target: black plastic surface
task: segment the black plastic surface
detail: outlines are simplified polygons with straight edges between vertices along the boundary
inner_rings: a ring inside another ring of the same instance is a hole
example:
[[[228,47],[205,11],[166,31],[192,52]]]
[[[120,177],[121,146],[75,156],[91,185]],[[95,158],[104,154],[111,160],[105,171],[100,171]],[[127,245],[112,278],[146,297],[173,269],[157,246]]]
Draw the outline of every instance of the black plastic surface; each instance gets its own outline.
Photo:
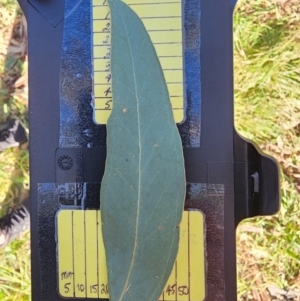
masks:
[[[66,0],[65,4],[66,16],[64,22],[64,29],[62,45],[61,62],[60,87],[60,147],[106,147],[106,130],[104,125],[100,126],[96,125],[91,117],[93,113],[92,106],[88,105],[92,102],[92,91],[91,62],[92,51],[91,42],[91,5],[89,1],[81,1],[77,3],[72,0]],[[189,67],[185,69],[186,118],[183,123],[178,126],[184,147],[200,147],[201,119],[201,103],[200,46],[200,5],[199,1],[191,0],[184,4],[184,64]]]
[[[277,163],[274,159],[262,153],[254,143],[242,138],[235,132],[234,146],[235,144],[235,163],[234,167],[235,173],[235,219],[237,224],[244,219],[257,216],[268,215],[274,215],[279,209],[280,200],[279,183],[279,172]]]
[[[193,84],[201,87],[201,106],[194,109],[201,111],[201,136],[200,147],[184,147],[187,183],[203,183],[209,185],[220,184],[225,187],[224,196],[212,199],[211,195],[192,199],[192,192],[187,197],[186,208],[206,207],[209,220],[217,220],[222,222],[221,236],[209,236],[214,244],[222,247],[214,252],[212,248],[207,260],[216,264],[215,273],[210,272],[207,277],[208,289],[207,301],[237,300],[236,291],[236,263],[235,234],[236,224],[242,219],[253,215],[274,213],[278,207],[278,171],[273,162],[259,154],[252,145],[237,137],[233,125],[233,79],[232,16],[234,4],[232,0],[201,0],[200,11],[187,11],[190,17],[188,26],[191,30],[201,28],[201,75]],[[32,261],[32,301],[62,300],[54,288],[57,286],[55,254],[56,254],[54,216],[61,204],[73,206],[74,197],[66,197],[66,191],[82,190],[81,182],[95,183],[90,192],[97,191],[95,195],[91,194],[90,199],[94,200],[99,192],[99,182],[103,174],[105,158],[105,148],[78,149],[60,148],[61,117],[59,88],[60,84],[61,56],[64,22],[61,22],[64,14],[64,0],[31,0],[28,9],[29,46],[30,124],[31,217]],[[68,8],[67,15],[71,13],[83,1],[74,1],[74,8]],[[254,173],[259,174],[259,181],[254,190]],[[85,204],[87,208],[95,208],[95,202]],[[75,206],[82,203],[82,198],[75,198]],[[187,3],[199,4],[199,0],[186,0]],[[209,229],[212,234],[216,223]],[[200,55],[196,48],[193,55]],[[222,249],[225,236],[224,255]],[[66,183],[75,184],[67,187]],[[60,197],[56,192],[62,192]]]
[[[28,0],[29,2],[44,19],[50,24],[54,27],[55,27],[63,20],[64,16],[64,1],[62,0]],[[74,2],[79,1],[81,0],[74,0]]]
[[[28,5],[28,0],[18,0],[20,6],[25,16],[26,17],[27,17]]]

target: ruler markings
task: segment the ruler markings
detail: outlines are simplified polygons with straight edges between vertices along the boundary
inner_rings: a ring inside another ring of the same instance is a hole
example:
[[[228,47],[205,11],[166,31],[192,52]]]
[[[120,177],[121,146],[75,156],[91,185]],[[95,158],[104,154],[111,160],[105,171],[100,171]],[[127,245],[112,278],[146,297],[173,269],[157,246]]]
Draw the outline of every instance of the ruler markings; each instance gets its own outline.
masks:
[[[58,251],[58,276],[60,278],[61,268],[67,259],[71,254],[74,273],[73,291],[67,293],[63,290],[63,286],[59,285],[60,294],[66,298],[82,298],[83,288],[80,284],[84,279],[76,277],[76,272],[84,269],[85,284],[85,298],[96,298],[95,294],[100,298],[108,298],[107,273],[105,262],[105,253],[102,236],[100,210],[63,210],[59,212],[57,224],[58,233],[68,233],[72,234],[69,240],[71,249],[70,254],[60,249]],[[180,240],[178,256],[172,272],[166,286],[159,299],[163,301],[203,301],[205,297],[205,293],[204,270],[205,266],[204,259],[204,236],[203,217],[201,213],[196,211],[184,211],[183,218],[180,227]],[[78,253],[74,249],[79,247],[83,242],[87,245],[82,248],[85,257],[78,258]],[[61,240],[66,238],[62,235],[58,235],[58,246],[63,246]],[[96,258],[97,266],[92,265],[92,258]],[[95,275],[97,279],[97,284],[92,285]],[[193,261],[195,266],[191,272],[191,261]],[[59,282],[64,284],[63,279],[59,278]],[[82,224],[82,228],[80,231],[80,222]],[[92,241],[96,241],[96,245],[92,243]]]
[[[154,5],[169,4],[181,4],[181,2],[179,1],[175,2],[159,2],[155,3],[151,2],[147,3],[128,3],[126,4],[132,6],[137,5]],[[93,7],[106,7],[109,5],[103,5],[99,4],[97,5],[93,5]]]
[[[181,16],[155,16],[153,17],[140,17],[141,20],[154,19],[173,19],[171,18],[180,19],[181,21]],[[103,18],[93,18],[93,21],[100,21],[105,20],[109,20],[111,19]]]
[[[183,30],[179,29],[149,29],[148,32],[170,32],[177,31],[181,32]],[[92,33],[104,33],[111,34],[111,31],[104,31],[106,32],[100,31],[95,31]],[[105,45],[93,44],[95,45],[93,46],[107,46]],[[105,19],[100,19],[103,20],[107,20]],[[179,44],[181,43],[179,42],[178,42]]]
[[[93,6],[108,6],[108,4],[107,0],[93,0],[92,3]],[[148,3],[157,4],[161,3],[160,0],[139,0],[138,3],[141,4],[146,4]],[[130,5],[137,3],[137,1],[131,0],[127,0],[123,1]],[[181,3],[181,1],[167,0],[163,0],[163,2],[167,4],[168,3],[176,2],[177,3]]]
[[[86,210],[84,213],[84,238],[85,254],[85,292],[87,298],[88,285],[87,287],[87,250],[86,233]]]
[[[73,294],[75,298],[75,291],[76,293],[75,286],[75,279],[74,275],[75,269],[74,248],[74,213],[72,210],[72,250],[73,272],[73,291],[74,293]]]
[[[99,265],[99,248],[98,243],[99,245],[99,241],[98,234],[99,236],[98,226],[99,224],[98,215],[96,211],[96,236],[97,252],[97,278],[98,290],[97,295],[98,293],[98,298],[100,297],[99,294],[100,294],[99,283],[99,267],[98,269]]]
[[[190,267],[190,215],[188,215],[188,278],[189,294],[188,301],[190,301],[190,296],[191,292],[190,281],[191,274]]]
[[[98,231],[97,230],[97,220],[96,211],[92,210],[85,210],[85,233],[86,255],[86,279],[87,297],[95,298],[98,294],[99,289],[98,272],[98,265],[95,265],[95,258],[98,264],[98,252],[97,239],[98,241],[97,235]]]
[[[98,108],[94,110],[98,111],[111,111],[111,109],[106,109],[105,109]],[[173,108],[173,110],[183,110],[183,108]]]
[[[167,45],[180,44],[180,42],[159,42],[155,43],[155,42],[152,44],[157,45]],[[96,44],[96,45],[93,46],[101,47],[104,46],[100,44]],[[106,58],[100,57],[102,58],[100,59],[108,59]],[[103,45],[106,46],[111,46],[109,45]],[[93,58],[95,59],[98,57]],[[181,70],[183,69],[178,69]]]
[[[94,85],[96,86],[107,86],[107,83],[98,83],[96,84]],[[167,84],[182,84],[182,82],[167,82]]]
[[[74,267],[73,258],[74,258],[73,254],[72,233],[72,227],[68,226],[67,227],[66,231],[63,227],[58,229],[57,233],[59,242],[59,248],[60,252],[58,252],[58,258],[64,258],[64,259],[58,270],[59,284],[59,290],[63,292],[67,297],[73,297],[74,287]],[[64,216],[64,222],[66,226],[72,224],[72,215],[65,213]]]
[[[85,240],[84,217],[84,212],[74,211],[74,221],[73,225],[74,237],[74,270],[75,292],[75,297],[86,297],[86,291],[85,280],[86,282],[85,271],[86,267],[85,262]]]
[[[174,71],[165,71],[165,78],[166,82],[168,85],[175,84],[183,84],[183,80],[182,75],[180,72]],[[94,87],[101,86],[108,86],[110,82],[111,78],[109,73],[97,72],[95,72],[94,81]],[[107,83],[103,83],[103,79],[106,79]],[[97,95],[95,95],[95,98],[100,97]]]
[[[177,261],[176,259],[175,266],[175,280],[176,294],[176,300],[178,300],[178,284],[177,269]]]
[[[183,50],[182,45],[183,41],[182,30],[182,8],[181,1],[142,1],[144,0],[128,1],[124,0],[124,2],[131,6],[143,21],[147,29],[158,54],[165,76],[170,95],[174,94],[181,94],[180,108],[174,107],[174,117],[177,124],[184,120],[184,86],[183,63]],[[112,103],[97,102],[97,98],[112,97],[110,67],[110,33],[111,29],[109,8],[107,1],[93,0],[93,12],[94,60],[94,111],[95,113],[94,120],[100,124],[106,124],[110,111],[112,108]],[[178,109],[182,109],[182,114],[177,114]],[[105,111],[105,115],[96,113],[96,112]],[[176,73],[170,73],[172,69]],[[100,73],[104,74],[103,78]]]
[[[205,288],[205,261],[204,248],[199,248],[200,245],[203,244],[204,236],[204,229],[198,233],[197,229],[202,228],[204,223],[204,218],[202,214],[197,220],[190,215],[189,228],[190,236],[189,234],[190,246],[190,286],[191,288],[189,301],[194,301],[192,300],[198,299],[202,300],[205,299],[205,290],[199,290],[198,287],[202,287]],[[198,252],[195,252],[195,248],[198,248]],[[195,254],[197,254],[197,259],[196,261]]]
[[[189,292],[188,277],[188,271],[189,273],[188,266],[188,236],[189,236],[187,224],[188,224],[188,216],[191,214],[188,211],[188,215],[184,213],[181,224],[180,242],[177,260],[177,270],[181,272],[177,274],[177,283],[178,287],[177,292],[178,293],[177,298],[178,301],[186,301],[186,297]]]

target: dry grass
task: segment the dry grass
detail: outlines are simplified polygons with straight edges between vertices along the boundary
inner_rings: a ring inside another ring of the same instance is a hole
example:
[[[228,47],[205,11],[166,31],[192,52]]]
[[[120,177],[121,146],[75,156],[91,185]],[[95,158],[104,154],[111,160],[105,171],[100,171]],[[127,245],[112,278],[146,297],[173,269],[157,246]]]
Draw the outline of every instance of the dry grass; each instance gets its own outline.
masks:
[[[20,14],[15,1],[11,0],[0,0],[0,122],[4,122],[8,119],[16,117],[20,119],[24,126],[28,129],[27,98],[27,61],[26,57],[27,47],[27,29],[25,17]],[[3,250],[0,250],[0,300],[7,301],[12,301],[17,300],[26,301],[30,299],[30,253],[29,232],[18,240],[13,242]],[[8,149],[0,153],[0,204],[1,214],[5,214],[6,208],[20,202],[22,195],[28,193],[29,185],[29,161],[28,151],[25,146],[20,149]]]
[[[300,199],[299,195],[300,163],[300,133],[298,129],[300,124],[300,0],[282,1],[259,0],[251,1],[240,1],[235,14],[235,89],[236,105],[235,112],[237,128],[244,136],[255,141],[268,153],[274,156],[280,164],[283,172],[281,177],[282,205],[280,213],[273,217],[258,218],[242,223],[237,232],[237,244],[239,279],[239,300],[271,300],[265,288],[273,284],[281,288],[300,288],[299,276],[300,260]]]

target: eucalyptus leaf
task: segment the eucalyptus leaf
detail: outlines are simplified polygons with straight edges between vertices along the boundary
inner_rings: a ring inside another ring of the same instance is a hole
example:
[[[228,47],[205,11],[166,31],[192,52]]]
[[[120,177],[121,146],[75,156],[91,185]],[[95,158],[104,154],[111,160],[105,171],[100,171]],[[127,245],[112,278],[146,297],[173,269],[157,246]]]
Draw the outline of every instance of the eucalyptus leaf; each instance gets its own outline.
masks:
[[[167,87],[161,66],[154,47],[142,22],[132,9],[120,0],[109,0],[111,15],[111,56],[113,107],[107,126],[107,156],[104,176],[102,181],[100,197],[101,201],[102,227],[107,263],[110,301],[157,301],[170,275],[178,252],[180,224],[182,216],[185,193],[185,174],[182,144],[174,119]]]

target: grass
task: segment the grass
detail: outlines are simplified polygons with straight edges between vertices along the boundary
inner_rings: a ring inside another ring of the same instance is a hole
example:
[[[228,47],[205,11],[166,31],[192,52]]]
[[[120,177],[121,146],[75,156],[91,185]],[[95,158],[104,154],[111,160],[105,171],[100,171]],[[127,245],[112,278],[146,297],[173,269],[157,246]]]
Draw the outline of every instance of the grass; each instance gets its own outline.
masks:
[[[236,9],[234,26],[235,38],[235,119],[236,127],[242,135],[257,142],[264,151],[274,156],[280,163],[282,171],[281,178],[282,206],[280,211],[276,216],[251,219],[243,222],[237,230],[238,272],[238,292],[239,300],[270,300],[265,289],[272,284],[280,288],[300,288],[300,211],[299,178],[300,162],[299,158],[300,136],[299,128],[300,118],[300,8],[298,1],[284,1],[256,0],[254,1],[240,1]]]
[[[29,255],[30,253],[29,232],[17,240],[11,243],[4,251],[0,253],[0,300],[7,301],[13,301],[18,300],[25,301],[30,300],[31,287],[30,270],[30,259]]]
[[[241,0],[238,4],[234,15],[235,87],[235,124],[239,132],[246,137],[255,141],[268,153],[274,156],[280,163],[282,171],[281,176],[282,206],[280,211],[276,216],[251,219],[243,222],[237,230],[238,274],[238,300],[254,300],[261,301],[270,300],[266,290],[269,285],[275,285],[281,288],[300,288],[300,198],[299,194],[300,188],[300,7],[299,0]],[[24,46],[26,36],[22,18],[14,0],[0,0],[0,122],[12,117],[19,117],[27,129],[28,125],[26,94],[27,90],[26,77],[27,64]],[[29,233],[0,251],[0,300],[30,300],[30,266]],[[22,194],[28,190],[29,175],[28,170],[28,151],[24,149],[9,149],[0,154],[0,202],[3,214],[7,208],[20,201]]]
[[[299,27],[300,13],[294,15],[281,13],[274,1],[264,0],[256,0],[247,5],[244,1],[240,2],[235,14],[235,74],[236,124],[239,131],[245,136],[256,141],[261,144],[268,142],[276,142],[277,137],[282,135],[285,129],[291,129],[298,124],[300,113],[300,80],[299,76],[300,62],[299,50],[300,34]],[[299,137],[293,137],[298,140],[294,142],[299,145]]]
[[[280,213],[274,217],[257,218],[242,223],[237,230],[238,244],[239,292],[239,300],[253,300],[249,296],[249,292],[263,293],[268,286],[274,285],[280,288],[286,289],[299,288],[300,250],[300,228],[299,211],[300,197],[293,183],[282,177],[282,207]]]
[[[3,122],[10,118],[18,117],[28,130],[27,99],[26,91],[26,73],[27,68],[26,57],[26,44],[25,25],[24,20],[14,0],[0,0],[0,110],[0,122]],[[26,233],[19,239],[8,245],[4,250],[0,250],[0,300],[7,301],[12,301],[16,300],[25,301],[30,300],[30,252],[29,233]],[[0,210],[1,216],[5,213],[8,208],[20,202],[24,194],[28,193],[29,185],[29,155],[26,146],[21,148],[8,149],[0,153]]]

